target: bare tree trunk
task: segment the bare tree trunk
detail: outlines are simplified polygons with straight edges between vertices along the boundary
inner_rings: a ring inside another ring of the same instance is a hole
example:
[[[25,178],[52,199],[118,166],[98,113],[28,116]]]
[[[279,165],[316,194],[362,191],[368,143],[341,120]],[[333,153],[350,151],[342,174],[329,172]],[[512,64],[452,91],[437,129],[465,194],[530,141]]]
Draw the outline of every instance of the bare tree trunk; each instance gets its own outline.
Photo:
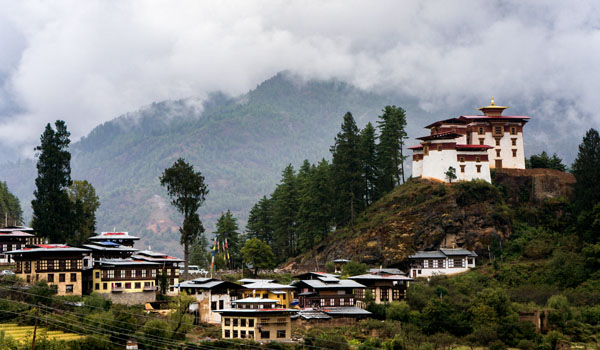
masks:
[[[189,262],[189,242],[187,239],[184,244],[184,280],[188,280],[189,278],[188,268]]]
[[[401,143],[400,152],[401,165],[402,179],[402,183],[406,182],[405,181],[404,163],[403,148],[403,143]]]

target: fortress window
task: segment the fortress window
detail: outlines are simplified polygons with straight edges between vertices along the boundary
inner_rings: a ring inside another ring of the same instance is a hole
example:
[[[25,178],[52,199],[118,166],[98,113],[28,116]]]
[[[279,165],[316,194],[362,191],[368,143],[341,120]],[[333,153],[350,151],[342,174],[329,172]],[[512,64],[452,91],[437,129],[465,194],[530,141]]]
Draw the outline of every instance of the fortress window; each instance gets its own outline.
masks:
[[[518,150],[514,149],[512,151],[512,156],[515,157],[517,156],[517,151]]]
[[[496,151],[496,156],[499,157],[500,157],[501,150],[499,149],[494,150]]]
[[[425,145],[424,147],[423,145],[423,155],[428,155],[429,151],[429,146]]]
[[[517,139],[515,138],[513,138],[512,140],[511,138],[512,146],[516,146]]]
[[[461,174],[462,173],[466,172],[465,171],[465,165],[460,165]]]
[[[465,157],[464,156],[460,156],[459,161],[461,162],[465,162]]]
[[[439,144],[437,146],[437,151],[441,151],[440,152],[442,151],[442,146],[443,145]]]
[[[496,146],[500,146],[500,138],[496,138],[495,140],[496,144]]]
[[[511,127],[511,135],[515,135],[517,134],[516,127]]]
[[[494,135],[495,135],[501,136],[503,133],[503,129],[502,131],[503,127],[501,126],[495,126],[494,129]]]
[[[481,157],[479,156],[476,157],[476,161],[478,164],[481,160]]]
[[[477,173],[481,173],[481,165],[476,165]]]
[[[484,140],[485,139],[481,138],[479,140],[479,145],[484,145]]]
[[[484,133],[484,129],[483,127],[479,127],[478,129],[478,133],[479,135],[483,135]]]

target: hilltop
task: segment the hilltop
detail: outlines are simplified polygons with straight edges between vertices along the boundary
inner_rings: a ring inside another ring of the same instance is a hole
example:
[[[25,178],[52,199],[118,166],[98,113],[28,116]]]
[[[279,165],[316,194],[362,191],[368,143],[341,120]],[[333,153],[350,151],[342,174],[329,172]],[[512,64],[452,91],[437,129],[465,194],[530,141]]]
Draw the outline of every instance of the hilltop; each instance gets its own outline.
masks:
[[[508,240],[517,225],[517,218],[524,207],[529,208],[529,212],[542,208],[549,201],[567,198],[572,194],[573,175],[550,169],[528,169],[518,170],[508,169],[496,171],[494,185],[483,181],[460,182],[451,184],[422,179],[411,179],[375,203],[359,216],[354,225],[339,229],[310,251],[288,262],[285,268],[313,270],[315,266],[339,258],[351,259],[374,265],[393,266],[402,266],[408,256],[417,250],[435,249],[442,245],[448,247],[456,246],[473,250],[487,258],[493,255],[497,246]]]

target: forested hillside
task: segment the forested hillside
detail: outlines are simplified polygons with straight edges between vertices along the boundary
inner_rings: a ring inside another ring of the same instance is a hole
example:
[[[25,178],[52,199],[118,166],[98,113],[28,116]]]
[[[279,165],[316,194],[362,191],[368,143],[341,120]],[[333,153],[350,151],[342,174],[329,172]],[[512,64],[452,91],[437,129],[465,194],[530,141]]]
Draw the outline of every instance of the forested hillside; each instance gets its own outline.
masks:
[[[20,203],[18,199],[15,195],[10,192],[6,182],[0,182],[0,228],[6,224],[11,225],[18,225],[22,223],[22,211]]]
[[[180,249],[177,228],[181,221],[169,204],[158,180],[159,174],[179,157],[183,157],[205,176],[210,191],[199,213],[210,231],[221,213],[230,209],[243,228],[250,208],[259,198],[272,192],[278,180],[280,170],[288,164],[301,164],[305,158],[315,162],[324,157],[330,157],[329,148],[346,112],[351,111],[360,127],[375,119],[386,104],[402,104],[389,98],[366,92],[344,83],[335,81],[315,81],[301,82],[282,73],[261,84],[247,94],[234,98],[215,93],[202,102],[194,98],[156,103],[98,126],[86,137],[71,146],[73,179],[86,179],[95,187],[101,202],[97,215],[97,230],[125,230],[144,237],[140,244],[179,255]],[[20,163],[5,165],[0,168],[0,178],[4,178],[25,205],[25,217],[29,216],[35,176],[35,164],[29,160]]]

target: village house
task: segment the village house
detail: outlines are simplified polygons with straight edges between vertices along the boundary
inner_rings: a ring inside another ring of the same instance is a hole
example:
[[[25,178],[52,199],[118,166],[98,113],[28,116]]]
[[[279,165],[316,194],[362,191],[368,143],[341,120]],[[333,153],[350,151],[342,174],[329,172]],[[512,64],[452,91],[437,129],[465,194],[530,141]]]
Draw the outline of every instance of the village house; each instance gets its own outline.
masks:
[[[9,265],[13,263],[13,261],[10,254],[6,254],[7,252],[21,249],[28,245],[38,244],[42,244],[44,240],[41,238],[35,236],[35,232],[32,228],[21,226],[7,226],[0,229],[0,265]]]
[[[148,302],[152,302],[156,300],[157,282],[157,271],[160,267],[159,264],[147,261],[136,260],[129,258],[125,259],[94,259],[94,265],[91,271],[93,288],[91,291],[101,294],[116,303],[129,305],[138,304],[144,304]]]
[[[301,280],[292,282],[298,290],[297,296],[299,300],[299,307],[304,308],[344,307],[351,307],[355,305],[355,293],[362,294],[364,290],[365,286],[353,280],[342,280],[338,278],[340,276],[319,272],[307,272],[293,277]]]
[[[265,299],[273,299],[278,300],[282,307],[286,308],[290,308],[290,306],[293,301],[293,295],[292,290],[296,288],[293,286],[270,282],[256,282],[243,285],[242,298],[255,297],[261,297]]]
[[[351,261],[347,259],[335,259],[334,261],[333,259],[334,267],[334,273],[341,273],[344,265],[345,265]]]
[[[222,334],[222,338],[227,339],[246,339],[258,341],[285,341],[291,339],[291,321],[290,316],[298,311],[282,307],[279,299],[272,299],[256,297],[243,298],[233,302],[235,308],[220,310],[216,311],[222,315],[221,322]]]
[[[418,146],[409,147],[413,152],[412,177],[430,178],[445,181],[450,181],[446,174],[452,166],[455,170],[456,179],[464,181],[479,179],[491,182],[490,169],[508,168],[525,169],[525,159],[523,141],[523,127],[531,117],[525,116],[502,116],[503,111],[509,107],[496,106],[492,98],[491,105],[479,108],[483,115],[465,115],[436,122],[426,126],[430,131],[430,135],[418,138],[421,142]]]
[[[369,290],[376,304],[380,304],[395,301],[406,300],[406,292],[409,286],[410,281],[414,280],[407,276],[401,271],[397,269],[371,269],[369,273],[355,276],[347,277],[365,286],[366,290]],[[362,301],[366,295],[361,290],[360,294],[356,292],[356,299]]]
[[[419,251],[408,257],[410,261],[410,270],[409,274],[412,278],[427,277],[444,274],[447,275],[465,272],[474,267],[475,263],[476,253],[462,248],[440,248],[439,250],[433,251]]]
[[[232,308],[232,302],[238,299],[238,295],[243,288],[242,286],[235,283],[220,280],[212,278],[199,278],[182,282],[177,285],[178,292],[184,292],[191,296],[195,297],[198,303],[199,321],[207,323],[221,323],[221,315],[216,311]]]
[[[147,250],[142,251],[139,251],[132,256],[133,259],[152,262],[159,264],[161,272],[167,275],[166,276],[169,286],[167,294],[170,295],[177,295],[179,290],[175,287],[179,284],[180,276],[180,267],[183,267],[184,260],[161,253]]]
[[[57,290],[57,295],[82,295],[83,287],[82,272],[84,268],[91,267],[91,251],[87,249],[72,247],[65,245],[36,244],[24,247],[20,249],[7,252],[15,262],[15,274],[29,284],[44,280],[51,286],[56,286]]]

